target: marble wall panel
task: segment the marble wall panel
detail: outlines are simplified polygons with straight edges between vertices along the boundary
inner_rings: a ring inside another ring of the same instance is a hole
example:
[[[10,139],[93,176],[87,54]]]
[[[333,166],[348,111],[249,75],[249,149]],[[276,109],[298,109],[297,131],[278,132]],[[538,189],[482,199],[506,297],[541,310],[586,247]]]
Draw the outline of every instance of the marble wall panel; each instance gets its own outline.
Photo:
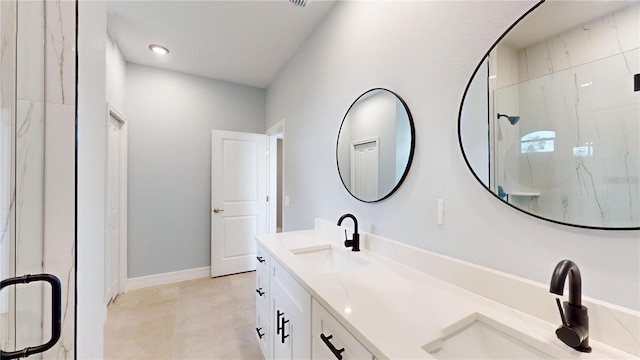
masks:
[[[44,272],[58,275],[62,284],[62,335],[55,347],[45,353],[45,359],[66,359],[73,358],[74,342],[75,256],[74,223],[75,205],[73,201],[74,197],[74,174],[75,128],[74,118],[75,108],[69,105],[46,103],[45,108],[45,134],[46,140],[45,149],[46,157],[45,164],[44,205],[44,232],[45,236],[44,251]],[[45,315],[45,337],[48,337],[49,317]],[[49,298],[45,297],[45,303],[49,303]],[[71,171],[60,171],[63,169],[71,169]]]
[[[74,344],[75,268],[75,235],[74,231],[75,213],[75,103],[76,99],[75,88],[76,79],[75,75],[76,59],[75,40],[76,24],[75,1],[54,0],[45,2],[46,27],[45,32],[45,66],[46,70],[45,91],[45,148],[44,219],[44,270],[59,277],[62,285],[62,333],[59,342],[44,354],[44,359],[73,359],[75,352]],[[49,317],[45,315],[45,337],[47,337],[49,327],[47,323]],[[49,300],[45,296],[45,304]]]
[[[12,275],[13,263],[13,255],[15,240],[15,230],[13,226],[15,197],[14,188],[15,164],[13,160],[15,155],[15,53],[16,15],[16,3],[3,0],[0,4],[0,175],[0,278],[4,279]],[[15,339],[15,329],[12,325],[15,321],[15,313],[9,301],[12,290],[0,292],[0,345],[4,349],[13,348]]]
[[[15,261],[16,275],[42,273],[43,246],[44,176],[44,110],[42,102],[17,99],[16,111],[17,125],[16,144],[16,220]],[[16,347],[20,348],[40,343],[43,339],[40,325],[43,314],[42,295],[42,283],[35,284],[16,287],[18,301],[16,303]]]
[[[46,102],[50,103],[75,105],[75,1],[68,1],[54,0],[56,1],[45,1],[46,25],[45,54],[46,68]]]
[[[576,66],[601,59],[640,47],[640,35],[638,31],[638,20],[640,16],[640,6],[633,5],[590,22],[576,28],[520,50],[518,55],[519,61],[519,75],[520,81],[524,81],[547,75]]]
[[[44,101],[44,55],[43,51],[44,47],[44,1],[19,1],[17,9],[17,51],[16,74],[17,78],[16,85],[18,99],[37,101]]]

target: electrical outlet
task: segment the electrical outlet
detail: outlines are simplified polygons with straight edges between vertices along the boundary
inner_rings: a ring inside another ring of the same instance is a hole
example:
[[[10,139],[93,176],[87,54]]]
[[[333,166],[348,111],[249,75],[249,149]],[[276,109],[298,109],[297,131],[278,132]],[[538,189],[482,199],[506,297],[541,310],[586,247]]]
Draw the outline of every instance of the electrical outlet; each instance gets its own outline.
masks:
[[[289,207],[290,205],[290,197],[287,195],[285,195],[284,198],[284,205],[285,207]]]

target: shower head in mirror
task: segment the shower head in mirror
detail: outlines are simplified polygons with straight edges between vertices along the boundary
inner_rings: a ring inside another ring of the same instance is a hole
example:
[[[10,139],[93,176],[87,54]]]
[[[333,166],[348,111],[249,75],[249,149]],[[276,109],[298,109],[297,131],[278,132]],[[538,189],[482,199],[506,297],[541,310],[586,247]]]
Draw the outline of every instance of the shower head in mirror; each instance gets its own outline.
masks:
[[[520,119],[520,116],[511,116],[504,114],[497,113],[497,118],[499,119],[502,117],[506,117],[510,123],[511,125],[515,125]]]

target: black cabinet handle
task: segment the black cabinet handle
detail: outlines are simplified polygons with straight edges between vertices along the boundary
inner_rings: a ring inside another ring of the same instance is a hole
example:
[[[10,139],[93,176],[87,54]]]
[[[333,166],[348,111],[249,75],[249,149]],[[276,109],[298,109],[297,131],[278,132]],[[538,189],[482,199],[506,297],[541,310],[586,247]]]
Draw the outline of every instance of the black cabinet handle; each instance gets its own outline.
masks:
[[[265,336],[265,334],[261,334],[260,331],[263,329],[261,328],[256,328],[257,333],[259,337],[259,339],[263,339],[261,338]]]
[[[280,340],[284,345],[284,339],[288,338],[290,336],[284,334],[284,324],[285,324],[289,322],[289,320],[285,320],[283,315],[282,320],[282,334],[279,334],[283,336],[282,337]]]
[[[61,333],[61,285],[60,281],[56,276],[48,274],[37,274],[35,275],[26,275],[19,277],[5,279],[0,282],[0,290],[7,286],[19,284],[27,284],[32,282],[41,281],[48,282],[51,286],[52,311],[51,338],[47,343],[36,346],[25,348],[17,351],[7,352],[0,350],[0,360],[10,359],[25,358],[34,354],[43,352],[53,347],[60,337]]]
[[[289,337],[289,335],[285,335],[285,324],[289,322],[289,320],[285,320],[284,315],[283,317],[282,328],[281,339],[281,343],[283,344],[285,343],[285,339]]]
[[[285,320],[284,313],[279,310],[277,310],[277,320],[276,318],[277,324],[277,329],[276,335],[281,335],[281,341],[284,345],[285,339],[290,336],[289,335],[285,335],[285,331],[284,330],[285,324],[289,322],[289,320]],[[281,323],[280,318],[282,318],[282,322]]]
[[[262,288],[258,288],[260,289],[256,289],[256,291],[261,297],[264,296],[265,292],[260,290],[262,290]]]
[[[264,263],[266,260],[262,257],[258,256],[256,257],[257,259],[260,263]]]
[[[332,339],[333,335],[325,336],[322,332],[320,336],[322,340],[336,357],[338,360],[342,360],[342,354],[345,350],[344,348],[340,349],[336,349],[335,346],[329,341]]]
[[[282,329],[280,323],[280,317],[283,317],[284,313],[277,310],[277,320],[276,318],[277,330],[276,335],[280,334],[280,331],[284,330]]]

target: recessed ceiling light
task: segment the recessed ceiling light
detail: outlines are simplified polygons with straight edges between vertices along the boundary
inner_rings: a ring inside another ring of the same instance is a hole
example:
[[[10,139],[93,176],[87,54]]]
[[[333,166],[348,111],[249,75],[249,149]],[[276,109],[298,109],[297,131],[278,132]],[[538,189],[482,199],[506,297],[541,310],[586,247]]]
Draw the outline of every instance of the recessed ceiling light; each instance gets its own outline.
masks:
[[[160,45],[154,44],[149,45],[149,47],[150,50],[157,54],[161,54],[161,55],[169,53],[169,50],[165,47]]]

